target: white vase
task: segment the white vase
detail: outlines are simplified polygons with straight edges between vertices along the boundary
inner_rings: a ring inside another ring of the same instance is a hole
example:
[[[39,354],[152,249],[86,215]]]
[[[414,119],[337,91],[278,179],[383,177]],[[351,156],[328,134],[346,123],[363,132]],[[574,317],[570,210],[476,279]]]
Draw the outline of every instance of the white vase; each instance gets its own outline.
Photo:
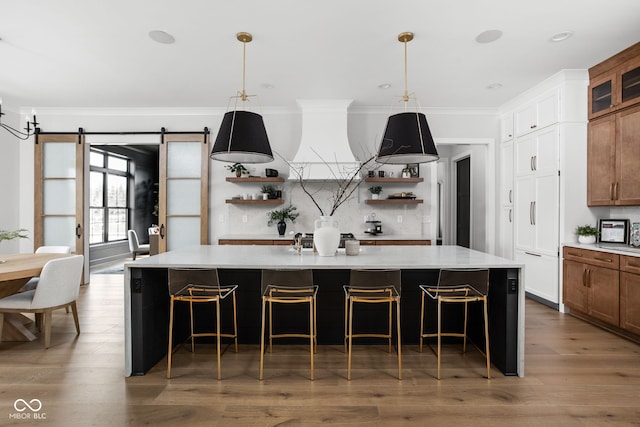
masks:
[[[314,222],[314,228],[313,241],[316,249],[320,256],[335,256],[337,250],[340,242],[340,234],[337,220],[330,216],[322,216]]]
[[[594,244],[596,241],[596,236],[592,235],[584,236],[586,235],[579,235],[578,238],[578,242],[582,244]]]
[[[378,200],[379,198],[379,194],[372,194],[372,200]]]

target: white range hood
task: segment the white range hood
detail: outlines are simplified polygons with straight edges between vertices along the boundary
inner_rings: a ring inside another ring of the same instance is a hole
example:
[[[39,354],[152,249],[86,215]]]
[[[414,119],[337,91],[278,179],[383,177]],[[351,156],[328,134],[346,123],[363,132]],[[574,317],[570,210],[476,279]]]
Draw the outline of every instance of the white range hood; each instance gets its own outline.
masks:
[[[347,109],[353,100],[345,99],[324,99],[320,100],[296,100],[302,111],[302,136],[300,145],[294,158],[290,163],[289,180],[299,180],[301,173],[304,180],[343,180],[351,177],[360,166],[360,162],[355,159],[350,147],[347,134]]]

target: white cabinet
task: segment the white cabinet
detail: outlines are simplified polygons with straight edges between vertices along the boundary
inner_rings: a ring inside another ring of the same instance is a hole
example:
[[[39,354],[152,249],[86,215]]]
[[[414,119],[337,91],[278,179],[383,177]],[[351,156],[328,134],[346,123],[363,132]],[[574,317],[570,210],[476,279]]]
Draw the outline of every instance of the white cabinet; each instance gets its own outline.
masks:
[[[558,169],[559,129],[557,125],[553,127],[533,133],[522,138],[516,139],[516,168],[515,203],[516,218],[515,227],[515,247],[520,250],[533,251],[540,254],[553,255],[557,256],[559,244],[559,184]]]
[[[514,217],[514,211],[513,206],[503,206],[500,211],[500,215],[498,233],[499,242],[497,255],[509,259],[513,259],[514,255],[513,250]]]
[[[559,272],[559,257],[543,255],[527,251],[515,250],[515,260],[521,262],[525,265],[524,273],[525,287],[527,294],[530,294],[555,304],[559,304],[559,282],[558,278]]]
[[[500,144],[500,202],[502,206],[513,204],[514,197],[513,190],[514,168],[514,155],[513,140]]]
[[[508,141],[513,139],[514,135],[514,130],[513,115],[512,113],[508,113],[500,116],[500,141],[503,142]]]
[[[554,89],[537,98],[530,103],[515,111],[515,136],[519,137],[546,127],[558,122],[560,118],[560,98],[558,89]]]

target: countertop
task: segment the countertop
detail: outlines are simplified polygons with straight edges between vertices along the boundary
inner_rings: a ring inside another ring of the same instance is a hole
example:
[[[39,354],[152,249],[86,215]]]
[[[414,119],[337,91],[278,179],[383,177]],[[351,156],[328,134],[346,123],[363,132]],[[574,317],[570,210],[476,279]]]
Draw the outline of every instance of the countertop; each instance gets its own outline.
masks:
[[[636,248],[631,246],[622,246],[619,248],[605,247],[601,247],[597,244],[591,244],[569,243],[565,243],[564,246],[582,249],[591,250],[622,255],[637,257],[640,257],[640,248]]]
[[[274,268],[353,269],[364,268],[437,269],[444,268],[523,268],[522,263],[458,246],[366,246],[360,248],[360,254],[356,256],[347,256],[343,249],[339,249],[336,256],[323,257],[315,254],[312,249],[304,249],[301,254],[295,253],[290,246],[228,245],[202,245],[163,253],[124,264],[126,268],[159,268],[176,267],[189,268],[198,267],[221,268],[248,268],[253,269]]]
[[[372,235],[364,233],[354,233],[354,238],[358,240],[432,240],[436,240],[425,236],[401,234],[384,234]],[[287,233],[283,237],[276,234],[231,234],[223,235],[218,237],[219,240],[292,240],[294,236]]]

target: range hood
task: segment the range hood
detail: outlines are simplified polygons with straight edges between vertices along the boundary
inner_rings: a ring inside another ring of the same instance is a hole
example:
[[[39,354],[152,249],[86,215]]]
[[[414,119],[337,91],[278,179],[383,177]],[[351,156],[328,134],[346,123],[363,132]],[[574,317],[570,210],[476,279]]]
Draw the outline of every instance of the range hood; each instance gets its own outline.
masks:
[[[301,142],[295,157],[290,163],[289,180],[299,180],[301,174],[303,180],[313,181],[334,180],[343,180],[351,177],[360,166],[360,162],[355,159],[350,147],[347,134],[347,109],[354,100],[346,99],[324,99],[320,100],[296,100],[302,111],[302,133]]]

